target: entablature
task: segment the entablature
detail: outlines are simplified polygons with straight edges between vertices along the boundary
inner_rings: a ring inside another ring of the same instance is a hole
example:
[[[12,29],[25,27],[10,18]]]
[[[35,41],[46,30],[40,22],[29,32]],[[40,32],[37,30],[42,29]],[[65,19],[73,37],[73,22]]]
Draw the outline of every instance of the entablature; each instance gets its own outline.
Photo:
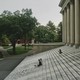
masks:
[[[60,7],[62,7],[65,1],[66,0],[61,0],[59,4]]]
[[[62,10],[59,12],[62,13],[67,6],[70,1],[71,0],[65,0],[64,4],[62,6]]]

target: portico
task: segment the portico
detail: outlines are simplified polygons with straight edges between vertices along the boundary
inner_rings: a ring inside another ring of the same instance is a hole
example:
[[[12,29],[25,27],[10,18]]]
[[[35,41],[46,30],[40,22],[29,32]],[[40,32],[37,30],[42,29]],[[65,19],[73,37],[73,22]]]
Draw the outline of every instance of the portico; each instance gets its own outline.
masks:
[[[80,44],[80,0],[61,0],[59,4],[59,5],[62,9],[61,8],[61,12],[63,16],[63,29],[62,27],[63,31],[63,43],[64,41],[67,45],[71,45],[71,46],[75,45],[76,48],[78,48]]]

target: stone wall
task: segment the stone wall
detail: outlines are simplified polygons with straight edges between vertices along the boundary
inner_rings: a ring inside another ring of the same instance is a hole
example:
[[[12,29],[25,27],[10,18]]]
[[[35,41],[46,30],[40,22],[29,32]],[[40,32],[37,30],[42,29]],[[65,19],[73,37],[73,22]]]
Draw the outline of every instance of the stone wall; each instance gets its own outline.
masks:
[[[57,48],[63,46],[61,45],[34,45],[32,50],[28,53],[30,53],[30,55],[35,54],[46,51]]]

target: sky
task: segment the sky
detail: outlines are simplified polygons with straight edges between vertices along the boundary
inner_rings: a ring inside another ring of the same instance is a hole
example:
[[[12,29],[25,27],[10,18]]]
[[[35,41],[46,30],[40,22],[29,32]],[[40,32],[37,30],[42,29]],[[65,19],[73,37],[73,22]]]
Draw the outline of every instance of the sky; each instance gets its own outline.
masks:
[[[8,10],[12,12],[13,12],[17,10],[22,10],[23,8],[27,9],[25,8],[32,9],[33,15],[34,16],[37,18],[38,22],[42,24],[42,25],[46,25],[48,22],[48,21],[52,20],[50,21],[55,22],[53,23],[57,26],[58,25],[61,20],[62,22],[62,17],[60,13],[61,8],[58,6],[60,1],[61,0],[0,0],[0,12],[1,14],[4,10]]]

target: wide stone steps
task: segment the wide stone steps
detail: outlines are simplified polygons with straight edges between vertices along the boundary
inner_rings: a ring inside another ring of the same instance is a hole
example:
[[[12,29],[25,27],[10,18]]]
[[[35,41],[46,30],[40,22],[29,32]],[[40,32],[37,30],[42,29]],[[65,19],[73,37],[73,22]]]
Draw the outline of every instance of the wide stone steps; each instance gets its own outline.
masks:
[[[11,74],[7,76],[4,80],[80,80],[80,49],[75,49],[74,47],[64,46],[62,47],[61,47],[47,51],[36,55],[30,57],[26,57],[14,70],[10,73]],[[38,64],[38,59],[40,59],[41,57],[43,61],[43,65],[39,67],[35,66],[33,66]],[[58,53],[59,49],[61,49],[63,53],[61,54]]]

